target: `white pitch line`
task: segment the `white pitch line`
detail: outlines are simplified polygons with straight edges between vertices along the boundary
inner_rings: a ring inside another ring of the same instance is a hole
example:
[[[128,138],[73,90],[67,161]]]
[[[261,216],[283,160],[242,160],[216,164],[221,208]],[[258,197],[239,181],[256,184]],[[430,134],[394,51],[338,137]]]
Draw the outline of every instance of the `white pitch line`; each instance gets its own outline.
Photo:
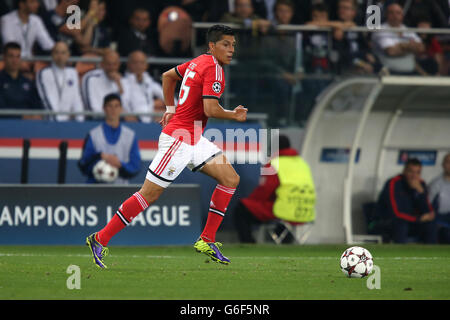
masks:
[[[270,260],[274,259],[285,260],[336,260],[340,257],[322,256],[307,256],[301,257],[279,256],[237,256],[232,259],[265,259]],[[0,257],[91,257],[91,254],[45,254],[23,253],[0,253]],[[111,254],[111,257],[118,258],[144,258],[167,259],[180,259],[192,257],[193,256],[151,255],[117,255]],[[429,260],[450,259],[450,256],[442,257],[434,256],[432,257],[375,257],[374,260]]]

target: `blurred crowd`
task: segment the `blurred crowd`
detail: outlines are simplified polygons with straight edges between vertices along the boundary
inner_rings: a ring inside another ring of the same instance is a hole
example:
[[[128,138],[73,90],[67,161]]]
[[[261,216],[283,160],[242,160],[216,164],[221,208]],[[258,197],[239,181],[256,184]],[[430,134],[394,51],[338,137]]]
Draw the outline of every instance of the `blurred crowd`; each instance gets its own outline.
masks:
[[[304,105],[300,117],[306,117],[313,104],[315,96],[328,85],[334,75],[374,74],[421,75],[429,76],[449,75],[450,35],[411,32],[408,28],[448,28],[450,20],[449,0],[225,0],[72,0],[5,0],[0,2],[0,33],[4,56],[0,64],[0,109],[48,109],[56,111],[100,111],[102,98],[113,91],[121,94],[125,112],[156,112],[164,110],[159,74],[164,71],[148,65],[148,57],[168,57],[189,58],[203,52],[205,29],[193,29],[192,22],[218,22],[238,24],[236,58],[239,63],[234,67],[231,88],[233,95],[244,99],[243,104],[258,105],[259,100],[266,102],[276,98],[280,107],[276,112],[288,116],[290,103],[297,97]],[[372,4],[380,7],[382,28],[402,28],[404,32],[357,32],[348,29],[357,26],[366,26],[367,17],[366,8]],[[278,25],[296,25],[324,27],[331,31],[316,30],[288,31],[277,28]],[[100,64],[83,62],[69,63],[69,56],[98,57]],[[79,28],[73,28],[74,14],[73,5],[80,9]],[[151,116],[129,117],[128,121],[152,121]],[[51,56],[51,61],[36,61],[30,58],[38,56]],[[70,116],[60,115],[55,120],[68,120]],[[271,92],[269,99],[260,92]],[[76,116],[76,120],[83,120],[84,116]]]

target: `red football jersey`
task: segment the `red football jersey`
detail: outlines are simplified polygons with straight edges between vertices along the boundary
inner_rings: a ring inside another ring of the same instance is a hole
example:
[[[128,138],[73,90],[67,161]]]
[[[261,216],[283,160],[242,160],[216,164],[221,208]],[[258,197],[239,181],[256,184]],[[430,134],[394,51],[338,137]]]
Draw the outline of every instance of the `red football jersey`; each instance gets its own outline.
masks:
[[[203,98],[209,98],[220,99],[225,87],[225,80],[223,68],[221,67],[216,58],[210,54],[204,54],[196,58],[183,64],[177,66],[175,69],[178,75],[183,79],[180,89],[179,98],[175,114],[166,126],[162,131],[167,134],[182,140],[186,143],[193,145],[198,142],[205,128],[208,118],[204,113]],[[186,137],[188,132],[191,138]]]

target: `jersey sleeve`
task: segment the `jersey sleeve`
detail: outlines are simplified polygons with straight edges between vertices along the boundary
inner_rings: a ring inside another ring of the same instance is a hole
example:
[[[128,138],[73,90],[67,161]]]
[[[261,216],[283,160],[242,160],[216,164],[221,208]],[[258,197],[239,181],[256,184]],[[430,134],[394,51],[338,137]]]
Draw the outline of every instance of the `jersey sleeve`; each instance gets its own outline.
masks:
[[[203,81],[202,98],[212,98],[219,99],[223,93],[225,87],[224,74],[223,70],[221,66],[216,64],[217,65],[212,65],[206,68],[203,75]]]
[[[179,65],[178,64],[175,68],[175,70],[177,74],[180,78],[184,78],[184,75],[186,70],[189,65],[190,61],[187,62]]]

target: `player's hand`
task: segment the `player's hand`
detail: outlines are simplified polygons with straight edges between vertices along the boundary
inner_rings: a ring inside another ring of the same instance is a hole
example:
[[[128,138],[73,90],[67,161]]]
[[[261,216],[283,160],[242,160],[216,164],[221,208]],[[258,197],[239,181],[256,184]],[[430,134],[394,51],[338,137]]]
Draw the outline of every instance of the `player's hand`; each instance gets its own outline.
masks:
[[[174,113],[166,112],[165,112],[160,122],[159,122],[163,129],[166,125],[167,125],[171,118],[173,117]]]
[[[235,120],[239,122],[243,122],[246,121],[247,113],[248,109],[244,107],[241,105],[240,105],[234,109],[235,116]]]

